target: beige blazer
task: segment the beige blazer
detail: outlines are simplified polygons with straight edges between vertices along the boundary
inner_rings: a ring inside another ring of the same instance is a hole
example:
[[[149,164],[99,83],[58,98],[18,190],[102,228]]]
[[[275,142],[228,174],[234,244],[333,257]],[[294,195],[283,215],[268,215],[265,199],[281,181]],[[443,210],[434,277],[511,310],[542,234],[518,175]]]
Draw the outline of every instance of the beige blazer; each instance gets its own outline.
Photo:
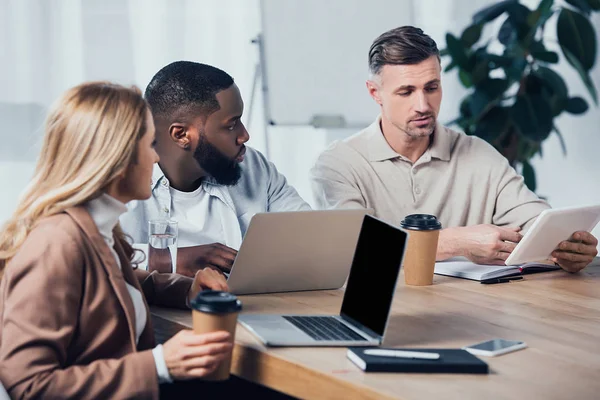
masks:
[[[75,207],[61,214],[44,219],[34,228],[17,254],[8,265],[0,285],[0,380],[13,398],[92,398],[97,399],[158,398],[159,392],[157,373],[151,350],[155,344],[150,317],[136,347],[134,307],[126,287],[126,281],[143,292],[149,304],[185,307],[186,296],[193,279],[177,275],[133,270],[121,244],[116,240],[115,249],[120,258],[122,269],[120,269],[91,217],[83,207]]]

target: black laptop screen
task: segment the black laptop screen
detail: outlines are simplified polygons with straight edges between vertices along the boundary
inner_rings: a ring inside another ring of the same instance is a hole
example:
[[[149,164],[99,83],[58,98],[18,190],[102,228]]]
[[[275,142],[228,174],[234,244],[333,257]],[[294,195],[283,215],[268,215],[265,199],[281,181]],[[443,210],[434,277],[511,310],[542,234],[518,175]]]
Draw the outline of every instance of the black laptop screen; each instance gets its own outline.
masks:
[[[370,329],[379,335],[383,335],[388,315],[390,309],[403,255],[407,235],[402,231],[372,217],[366,215],[362,226],[349,276],[340,315],[349,317]]]

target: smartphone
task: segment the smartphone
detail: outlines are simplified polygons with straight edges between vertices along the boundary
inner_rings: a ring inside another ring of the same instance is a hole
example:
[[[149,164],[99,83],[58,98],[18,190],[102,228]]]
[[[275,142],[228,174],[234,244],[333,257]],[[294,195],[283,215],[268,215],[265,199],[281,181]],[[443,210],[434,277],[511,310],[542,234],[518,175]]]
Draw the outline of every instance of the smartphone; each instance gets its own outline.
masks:
[[[524,342],[520,341],[500,339],[493,339],[486,341],[482,342],[469,346],[463,347],[463,349],[474,355],[487,356],[495,356],[515,351],[521,349],[528,347]]]

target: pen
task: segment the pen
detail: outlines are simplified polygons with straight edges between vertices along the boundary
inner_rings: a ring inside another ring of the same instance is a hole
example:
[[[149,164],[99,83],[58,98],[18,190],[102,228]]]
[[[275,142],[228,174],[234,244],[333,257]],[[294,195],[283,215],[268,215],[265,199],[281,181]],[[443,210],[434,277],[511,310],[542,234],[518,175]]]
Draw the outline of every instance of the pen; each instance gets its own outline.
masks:
[[[363,354],[375,356],[390,357],[405,358],[422,359],[438,360],[441,356],[437,353],[419,352],[411,351],[395,350],[373,349],[365,350]]]
[[[521,276],[515,276],[513,277],[497,278],[485,280],[481,280],[481,284],[487,284],[506,283],[515,280],[521,280],[524,278]]]

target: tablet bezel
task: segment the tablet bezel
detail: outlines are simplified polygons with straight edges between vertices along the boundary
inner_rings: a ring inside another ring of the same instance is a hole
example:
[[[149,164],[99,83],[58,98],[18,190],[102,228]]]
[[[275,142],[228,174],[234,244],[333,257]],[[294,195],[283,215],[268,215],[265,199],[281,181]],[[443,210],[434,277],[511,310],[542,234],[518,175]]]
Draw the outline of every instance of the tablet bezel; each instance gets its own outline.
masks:
[[[557,216],[574,215],[584,212],[590,212],[595,215],[591,220],[584,222],[574,221],[573,225],[561,225],[562,238],[556,243],[544,246],[550,248],[545,259],[550,258],[551,254],[554,249],[561,241],[566,240],[575,232],[580,231],[586,231],[590,232],[600,221],[600,205],[592,205],[588,206],[580,206],[550,209],[545,210],[540,214],[509,256],[505,262],[506,265],[520,265],[529,262],[541,261],[545,258],[540,259],[539,253],[546,253],[537,247],[535,248],[530,248],[532,239],[531,238],[537,235],[544,235],[549,236],[549,232],[544,232],[544,228]]]

